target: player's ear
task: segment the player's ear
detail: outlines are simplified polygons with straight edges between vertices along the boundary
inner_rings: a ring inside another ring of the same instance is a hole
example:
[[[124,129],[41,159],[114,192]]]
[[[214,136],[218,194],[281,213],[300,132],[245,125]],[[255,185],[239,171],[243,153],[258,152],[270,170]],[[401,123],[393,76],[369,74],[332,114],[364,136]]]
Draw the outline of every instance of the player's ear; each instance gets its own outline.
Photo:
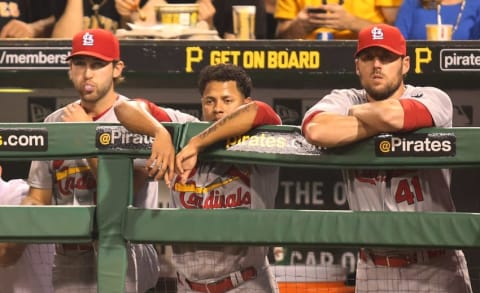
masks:
[[[72,71],[71,73],[72,69],[72,60],[70,60],[72,59],[68,60],[68,66],[69,64],[68,72],[67,72],[69,80],[72,80]]]
[[[404,75],[409,71],[410,65],[410,57],[408,56],[406,56],[402,58],[403,66],[403,75]]]
[[[114,72],[113,73],[113,77],[116,78],[121,76],[125,65],[123,61],[119,60],[120,61],[114,61],[113,64],[114,69],[113,67]]]

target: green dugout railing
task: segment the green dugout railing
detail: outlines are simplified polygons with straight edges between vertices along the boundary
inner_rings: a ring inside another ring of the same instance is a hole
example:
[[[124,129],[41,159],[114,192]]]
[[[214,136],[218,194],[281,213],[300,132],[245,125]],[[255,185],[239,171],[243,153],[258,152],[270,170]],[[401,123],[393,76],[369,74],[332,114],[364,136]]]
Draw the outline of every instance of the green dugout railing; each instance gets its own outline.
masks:
[[[0,124],[0,159],[7,160],[54,159],[95,156],[99,157],[97,206],[66,206],[3,206],[0,210],[0,237],[2,241],[35,242],[86,242],[98,237],[98,276],[99,292],[123,292],[127,262],[125,241],[176,243],[188,242],[209,243],[364,246],[480,247],[480,217],[474,213],[450,213],[426,212],[422,213],[283,210],[207,210],[141,209],[131,206],[132,184],[132,157],[148,157],[151,138],[126,132],[124,128],[115,124],[71,123],[20,123],[16,124]],[[480,157],[476,153],[480,146],[480,132],[478,128],[426,129],[403,135],[381,135],[348,147],[331,150],[322,150],[306,143],[296,126],[273,126],[259,128],[242,137],[233,138],[214,146],[203,154],[201,159],[228,162],[266,164],[282,166],[318,168],[401,168],[476,167],[480,164]],[[174,143],[178,150],[194,135],[207,127],[207,123],[180,124],[164,123],[174,138]]]

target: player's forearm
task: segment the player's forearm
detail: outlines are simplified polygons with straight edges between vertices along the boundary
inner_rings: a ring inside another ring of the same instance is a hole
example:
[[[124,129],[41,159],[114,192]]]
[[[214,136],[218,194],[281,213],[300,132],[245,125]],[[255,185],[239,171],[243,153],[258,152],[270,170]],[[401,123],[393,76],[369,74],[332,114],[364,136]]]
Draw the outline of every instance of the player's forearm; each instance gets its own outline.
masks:
[[[21,202],[21,205],[50,205],[52,200],[52,190],[50,189],[46,189],[40,188],[30,187],[29,191],[28,196],[24,197]]]
[[[404,123],[404,111],[398,99],[388,99],[382,101],[372,102],[353,106],[348,113],[355,117],[370,127],[377,134],[381,132],[393,132],[402,130]]]
[[[346,116],[328,113],[324,113],[318,115],[307,124],[304,130],[304,135],[307,141],[312,144],[323,147],[337,147],[347,145],[364,139],[373,135],[374,133],[370,127],[355,117],[351,116]]]
[[[145,104],[141,102],[131,101],[123,101],[116,105],[114,109],[117,118],[123,126],[129,130],[129,131],[155,137],[156,135],[168,133],[161,123],[156,120],[150,113]]]
[[[219,120],[199,134],[192,138],[191,143],[195,145],[200,150],[219,141],[236,136],[241,135],[252,129],[258,110],[258,106],[255,102],[251,102],[236,109],[235,111]]]

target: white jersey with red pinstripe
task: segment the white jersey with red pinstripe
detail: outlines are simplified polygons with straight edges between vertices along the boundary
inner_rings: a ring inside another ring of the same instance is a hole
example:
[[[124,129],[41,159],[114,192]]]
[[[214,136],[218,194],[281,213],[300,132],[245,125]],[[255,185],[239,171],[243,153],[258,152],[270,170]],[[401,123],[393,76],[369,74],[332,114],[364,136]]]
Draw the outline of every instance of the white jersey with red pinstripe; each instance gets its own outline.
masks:
[[[446,169],[388,170],[370,170],[347,170],[343,172],[349,206],[352,210],[363,211],[456,211],[450,192],[450,171]],[[436,263],[430,266],[422,264],[412,265],[397,273],[404,276],[394,281],[383,279],[380,274],[388,275],[383,268],[373,266],[360,260],[357,270],[357,285],[356,292],[385,292],[386,288],[391,292],[408,292],[400,290],[406,286],[410,286],[411,290],[418,292],[424,290],[434,290],[428,292],[471,292],[469,275],[466,264],[465,258],[462,252],[453,250],[435,259]],[[434,127],[448,128],[452,126],[452,104],[448,95],[439,89],[431,87],[415,87],[407,85],[404,93],[399,99],[413,99],[424,105],[431,115]],[[350,107],[368,102],[365,90],[345,89],[332,91],[306,112],[302,124],[310,120],[315,113],[328,112],[344,115],[348,115]],[[417,253],[411,249],[382,249],[378,248],[371,251],[383,255],[397,255]],[[390,282],[389,287],[385,287],[385,282]]]
[[[184,185],[176,177],[172,190],[173,207],[183,209],[273,209],[277,192],[279,168],[274,166],[249,165],[237,164],[199,162]],[[191,244],[193,245],[175,245],[173,259],[178,271],[179,279],[179,292],[190,292],[189,286],[185,284],[186,280],[202,283],[227,277],[231,274],[253,266],[257,272],[257,277],[253,280],[245,282],[229,292],[277,292],[277,286],[269,267],[267,257],[268,247],[261,246],[201,245]],[[280,117],[276,116],[274,121],[280,121]]]
[[[346,183],[348,189],[349,205],[352,210],[371,211],[451,211],[455,210],[449,189],[450,183],[450,171],[445,169],[424,169],[420,170],[352,170],[345,174]],[[406,90],[401,99],[414,99],[426,106],[431,114],[436,127],[448,128],[452,126],[452,105],[449,97],[443,92],[437,89],[429,87],[417,87],[407,86]],[[348,116],[348,109],[354,105],[367,103],[365,90],[350,90],[334,90],[306,112],[304,120],[309,118],[313,113],[321,112],[330,112]]]
[[[64,160],[42,161],[32,161],[29,174],[28,183],[33,188],[52,189],[53,195],[53,204],[60,205],[88,205],[95,204],[96,185],[96,179],[91,171],[86,159],[68,159]],[[94,255],[71,255],[61,254],[57,251],[55,258],[55,269],[53,274],[55,290],[60,292],[63,290],[67,292],[74,290],[79,290],[83,292],[96,292],[96,261]],[[129,264],[126,286],[126,292],[144,292],[150,288],[155,287],[158,277],[158,261],[157,254],[152,244],[132,244],[128,246]],[[135,193],[135,205],[140,207],[153,208],[158,206],[153,206],[158,196],[158,183],[154,181],[146,181],[143,187]],[[113,106],[94,121],[99,123],[104,122],[119,122],[116,117]],[[61,122],[63,107],[46,117],[45,122]],[[135,160],[135,165],[144,167],[145,159]],[[128,99],[123,96],[119,96],[118,101]]]

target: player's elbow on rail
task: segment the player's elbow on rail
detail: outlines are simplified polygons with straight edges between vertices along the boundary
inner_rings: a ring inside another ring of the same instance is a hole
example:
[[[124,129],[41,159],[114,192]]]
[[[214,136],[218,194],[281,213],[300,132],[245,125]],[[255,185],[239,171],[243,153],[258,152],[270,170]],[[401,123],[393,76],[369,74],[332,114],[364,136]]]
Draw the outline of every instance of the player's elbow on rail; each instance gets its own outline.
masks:
[[[305,138],[310,144],[322,147],[334,147],[338,145],[338,142],[334,139],[333,139],[328,135],[327,131],[322,131],[322,129],[313,123],[309,123],[305,128],[305,129],[303,134]]]

